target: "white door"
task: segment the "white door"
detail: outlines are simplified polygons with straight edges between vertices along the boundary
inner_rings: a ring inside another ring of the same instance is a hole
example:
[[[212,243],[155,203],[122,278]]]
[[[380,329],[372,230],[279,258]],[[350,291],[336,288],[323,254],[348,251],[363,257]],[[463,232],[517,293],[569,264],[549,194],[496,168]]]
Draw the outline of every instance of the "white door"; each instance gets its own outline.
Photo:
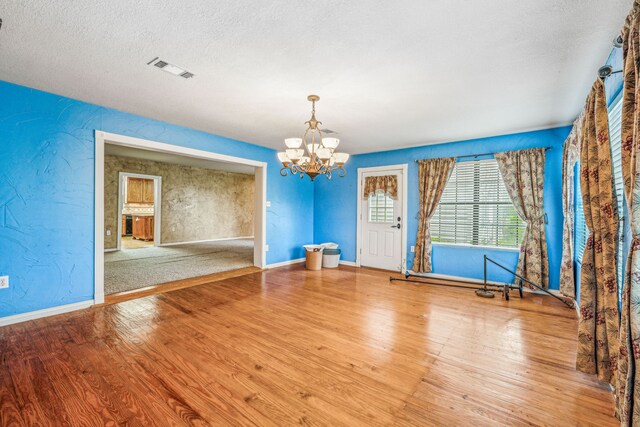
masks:
[[[403,262],[402,247],[402,230],[405,220],[402,216],[403,208],[403,169],[368,172],[363,172],[361,176],[362,184],[367,176],[375,176],[396,175],[398,183],[398,195],[395,200],[385,194],[379,193],[364,199],[362,194],[359,195],[361,202],[361,226],[360,265],[388,270],[401,271]]]

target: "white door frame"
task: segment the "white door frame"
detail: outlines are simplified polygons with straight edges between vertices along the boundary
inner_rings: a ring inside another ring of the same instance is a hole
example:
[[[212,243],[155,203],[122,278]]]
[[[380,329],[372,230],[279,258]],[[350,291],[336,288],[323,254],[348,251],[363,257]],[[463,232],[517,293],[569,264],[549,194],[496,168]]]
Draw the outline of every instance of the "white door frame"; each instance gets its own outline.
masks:
[[[154,246],[160,246],[161,232],[161,196],[162,176],[134,173],[124,172],[119,172],[118,183],[118,212],[119,214],[117,224],[117,244],[116,249],[121,251],[122,223],[122,212],[124,205],[123,182],[123,178],[127,177],[147,179],[152,179],[154,182]]]
[[[357,239],[356,266],[361,267],[362,234],[363,212],[362,206],[363,202],[362,194],[363,190],[363,174],[369,172],[377,172],[402,170],[402,191],[401,189],[403,203],[402,204],[402,216],[401,243],[402,273],[406,272],[407,244],[407,214],[408,210],[407,206],[408,200],[408,164],[397,164],[399,165],[380,166],[376,167],[358,168],[358,191],[357,196],[358,200],[357,205]]]
[[[105,144],[109,144],[128,147],[189,157],[251,166],[255,168],[255,198],[254,221],[254,266],[265,269],[266,263],[266,201],[267,179],[267,163],[259,161],[226,155],[148,140],[95,130],[95,209],[94,216],[95,220],[94,251],[94,304],[102,304],[104,300],[104,177]]]

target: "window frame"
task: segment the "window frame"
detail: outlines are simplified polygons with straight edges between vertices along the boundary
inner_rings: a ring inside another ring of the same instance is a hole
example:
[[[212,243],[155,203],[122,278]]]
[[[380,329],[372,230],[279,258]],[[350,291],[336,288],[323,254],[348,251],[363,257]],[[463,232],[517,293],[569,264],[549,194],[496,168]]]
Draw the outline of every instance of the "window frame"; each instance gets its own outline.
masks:
[[[432,245],[439,246],[444,246],[462,248],[470,248],[494,250],[509,252],[519,252],[521,247],[521,241],[522,237],[520,237],[520,242],[515,246],[506,246],[468,243],[444,242],[439,242],[432,239]],[[456,203],[447,205],[470,205],[475,207],[486,206],[509,206],[516,211],[509,197],[509,203],[497,201],[494,203],[483,202],[479,200],[475,200],[475,196],[478,194],[481,183],[480,176],[474,171],[474,178],[478,177],[478,181],[474,179],[474,201],[470,202]],[[497,169],[497,162],[493,156],[489,157],[481,158],[467,161],[457,162],[455,168],[460,164],[477,163],[487,163],[491,162],[495,163]],[[518,228],[523,234],[527,223],[518,216]],[[497,172],[501,185],[505,186],[499,171],[499,170]],[[471,227],[478,228],[481,227],[474,223]],[[478,230],[471,233],[477,236]],[[437,211],[431,219],[435,218]],[[497,228],[501,224],[495,224]],[[432,237],[434,235],[432,226]],[[440,207],[441,200],[438,207]],[[504,191],[506,192],[506,187]]]

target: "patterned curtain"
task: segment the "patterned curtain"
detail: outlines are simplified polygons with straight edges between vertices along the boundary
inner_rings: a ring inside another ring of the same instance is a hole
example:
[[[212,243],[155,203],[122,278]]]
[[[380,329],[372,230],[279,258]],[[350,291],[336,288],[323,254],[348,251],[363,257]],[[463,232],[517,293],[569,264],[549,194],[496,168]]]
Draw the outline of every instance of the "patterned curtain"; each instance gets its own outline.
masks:
[[[564,144],[563,153],[562,188],[563,210],[564,217],[563,228],[563,239],[562,258],[560,274],[560,290],[563,295],[573,298],[576,296],[573,247],[574,239],[574,167],[579,157],[580,137],[583,117],[582,115],[574,122],[573,129]]]
[[[623,73],[624,79],[622,113],[622,164],[625,194],[628,208],[632,235],[632,241],[625,271],[620,330],[620,352],[618,365],[617,400],[617,411],[622,425],[636,425],[640,423],[640,380],[636,375],[636,368],[640,362],[640,277],[640,134],[640,110],[636,107],[640,99],[640,86],[637,81],[640,75],[638,62],[640,58],[640,4],[636,1],[623,29]]]
[[[429,227],[429,221],[433,215],[436,209],[456,162],[455,158],[440,158],[419,161],[419,219],[413,268],[414,272],[432,272],[432,266],[431,256],[432,252],[431,237]]]
[[[613,185],[611,151],[609,136],[607,105],[603,81],[597,79],[587,100],[583,121],[580,160],[581,168],[580,175],[585,221],[590,232],[582,260],[582,267],[580,279],[580,315],[578,333],[577,369],[583,372],[597,375],[599,380],[615,384],[616,373],[619,349],[618,340],[619,325],[616,268],[616,244],[618,224],[617,203]]]
[[[398,184],[397,183],[397,175],[391,175],[387,176],[370,176],[365,178],[364,187],[363,198],[367,198],[371,195],[381,192],[387,195],[393,199],[397,199]]]
[[[547,244],[546,240],[543,201],[545,157],[545,148],[497,153],[495,155],[499,169],[511,200],[517,213],[526,223],[526,228],[520,249],[520,254],[516,272],[520,275],[538,284],[544,288],[548,288],[548,276],[549,272]]]

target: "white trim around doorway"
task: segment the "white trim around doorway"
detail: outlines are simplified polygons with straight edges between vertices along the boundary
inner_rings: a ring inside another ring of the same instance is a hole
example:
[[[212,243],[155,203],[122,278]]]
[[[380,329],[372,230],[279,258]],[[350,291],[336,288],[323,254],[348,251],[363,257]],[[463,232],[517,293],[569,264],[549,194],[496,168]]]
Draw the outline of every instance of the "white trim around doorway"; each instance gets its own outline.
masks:
[[[95,182],[94,216],[95,220],[94,249],[94,304],[104,304],[104,236],[105,232],[104,213],[104,174],[105,144],[110,144],[201,159],[240,164],[255,167],[254,253],[254,266],[265,269],[266,263],[266,199],[267,177],[267,163],[259,161],[226,155],[148,140],[96,130],[95,135]]]
[[[407,216],[408,210],[407,206],[408,200],[408,164],[400,164],[398,165],[380,166],[376,167],[358,168],[357,217],[357,239],[356,258],[355,267],[361,267],[362,225],[362,206],[363,200],[362,196],[363,186],[363,174],[369,172],[375,172],[402,171],[402,200],[403,198],[402,213],[401,250],[402,263],[401,272],[406,273],[407,255],[407,230],[408,220]]]
[[[152,179],[154,182],[154,242],[153,246],[161,246],[161,221],[162,217],[161,206],[161,200],[162,178],[161,176],[124,172],[119,172],[118,181],[118,211],[119,215],[117,218],[117,243],[116,250],[122,250],[122,211],[124,207],[124,203],[123,178],[127,177],[147,179]]]

